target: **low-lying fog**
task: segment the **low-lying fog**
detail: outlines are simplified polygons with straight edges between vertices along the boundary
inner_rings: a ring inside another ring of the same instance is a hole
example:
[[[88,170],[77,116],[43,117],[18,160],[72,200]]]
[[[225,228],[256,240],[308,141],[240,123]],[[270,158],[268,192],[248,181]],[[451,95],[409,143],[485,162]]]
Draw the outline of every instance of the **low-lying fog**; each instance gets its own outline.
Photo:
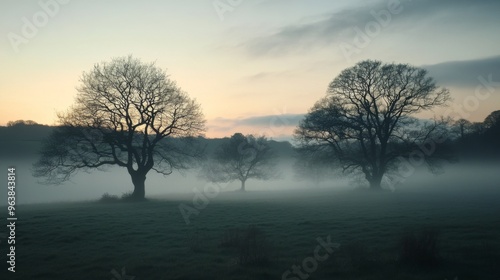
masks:
[[[89,173],[81,172],[75,176],[71,180],[60,185],[45,185],[38,182],[39,178],[34,178],[31,174],[32,160],[11,158],[1,161],[2,178],[3,182],[7,182],[7,168],[12,166],[16,168],[16,204],[24,204],[71,201],[97,200],[105,193],[120,196],[124,193],[132,191],[133,187],[130,177],[124,168],[109,168],[107,172],[95,171]],[[397,192],[410,191],[435,191],[458,192],[468,191],[473,192],[496,191],[500,192],[500,164],[462,163],[444,165],[440,175],[435,175],[429,172],[426,168],[422,168],[407,176],[404,182],[394,186],[390,189]],[[301,189],[309,191],[331,189],[356,189],[365,182],[362,178],[345,177],[340,174],[332,176],[333,178],[319,182],[302,180],[295,175],[291,166],[282,165],[280,178],[266,181],[250,180],[246,183],[247,192],[281,191]],[[196,188],[202,191],[208,182],[198,177],[197,171],[186,171],[181,174],[177,172],[165,177],[152,171],[147,175],[146,186],[146,196],[151,198],[155,197],[162,198],[174,197],[180,194],[194,194]],[[240,182],[236,181],[229,184],[220,184],[222,191],[234,191],[240,189]],[[0,204],[6,204],[6,191],[2,191],[0,195]]]

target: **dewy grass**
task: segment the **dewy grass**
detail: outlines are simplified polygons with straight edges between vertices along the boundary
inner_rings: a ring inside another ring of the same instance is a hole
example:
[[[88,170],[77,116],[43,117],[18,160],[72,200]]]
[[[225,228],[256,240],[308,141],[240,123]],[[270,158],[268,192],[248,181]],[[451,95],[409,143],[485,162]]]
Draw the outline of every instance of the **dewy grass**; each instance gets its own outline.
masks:
[[[147,203],[100,203],[96,202],[35,205],[25,205],[19,208],[19,219],[16,230],[16,271],[6,279],[117,279],[111,271],[122,275],[122,267],[127,276],[143,279],[280,279],[285,271],[313,255],[319,237],[331,236],[331,242],[340,244],[339,249],[323,262],[318,262],[317,268],[308,279],[455,279],[499,279],[500,270],[495,261],[500,258],[499,194],[482,197],[480,193],[461,200],[443,193],[430,195],[400,192],[379,194],[341,191],[297,192],[247,192],[245,198],[233,199],[234,193],[222,193],[187,226],[177,208],[181,200],[151,200]],[[400,240],[408,228],[418,231],[427,228],[439,228],[440,266],[425,268],[401,265],[399,261]],[[237,238],[227,230],[237,228],[245,231],[252,225],[265,235],[265,241],[272,249],[266,251],[266,264],[240,264],[238,248],[227,246]],[[0,261],[5,262],[5,254],[0,254]],[[0,236],[3,245],[6,237]]]

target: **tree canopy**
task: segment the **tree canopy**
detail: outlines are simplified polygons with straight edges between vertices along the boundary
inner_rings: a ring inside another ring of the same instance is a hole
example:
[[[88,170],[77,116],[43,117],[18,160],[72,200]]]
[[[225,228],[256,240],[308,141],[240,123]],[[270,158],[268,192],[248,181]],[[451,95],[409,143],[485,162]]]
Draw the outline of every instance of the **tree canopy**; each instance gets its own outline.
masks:
[[[367,60],[343,71],[328,85],[327,96],[318,101],[300,123],[294,135],[301,146],[333,154],[346,171],[358,170],[362,172],[372,188],[380,189],[383,175],[395,164],[397,157],[406,155],[420,143],[424,143],[440,132],[438,122],[420,122],[413,117],[417,114],[445,104],[449,99],[448,89],[438,87],[433,79],[427,75],[426,70],[404,64],[385,64],[379,61]]]
[[[268,141],[265,137],[256,137],[252,135],[244,135],[240,133],[236,133],[224,142],[216,149],[214,154],[205,165],[202,171],[202,176],[213,182],[229,182],[237,180],[241,181],[241,190],[244,192],[247,179],[253,179],[266,180],[272,178],[276,172],[274,167],[275,163],[273,160],[275,156],[270,147]]]
[[[186,160],[198,154],[185,142],[192,137],[202,135],[205,122],[200,106],[183,91],[170,79],[165,72],[153,63],[144,63],[132,56],[113,59],[109,62],[98,63],[88,72],[83,73],[74,105],[66,112],[58,115],[60,125],[45,144],[39,160],[35,165],[35,175],[46,177],[48,181],[58,183],[68,179],[79,170],[89,170],[111,166],[118,166],[126,168],[131,177],[134,187],[133,197],[140,199],[144,198],[146,174],[151,170],[166,175],[170,174],[174,169],[187,168]]]

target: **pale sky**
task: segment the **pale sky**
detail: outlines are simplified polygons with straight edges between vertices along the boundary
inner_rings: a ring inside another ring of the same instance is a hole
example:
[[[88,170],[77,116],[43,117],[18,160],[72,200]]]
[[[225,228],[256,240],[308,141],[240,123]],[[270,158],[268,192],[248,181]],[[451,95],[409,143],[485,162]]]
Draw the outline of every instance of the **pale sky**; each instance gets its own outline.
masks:
[[[299,120],[325,93],[329,82],[344,69],[364,59],[375,59],[387,62],[407,63],[427,68],[438,84],[449,88],[454,99],[450,108],[437,110],[424,116],[451,114],[480,122],[492,111],[500,109],[500,1],[490,0],[468,1],[463,0],[363,1],[291,0],[215,0],[155,1],[40,0],[36,1],[0,0],[0,126],[11,120],[28,119],[44,124],[56,124],[56,113],[66,110],[73,102],[82,72],[87,71],[96,63],[131,54],[145,62],[156,61],[156,66],[166,69],[171,78],[202,106],[207,122],[207,137],[228,136],[235,132],[263,134],[276,139],[288,137]]]

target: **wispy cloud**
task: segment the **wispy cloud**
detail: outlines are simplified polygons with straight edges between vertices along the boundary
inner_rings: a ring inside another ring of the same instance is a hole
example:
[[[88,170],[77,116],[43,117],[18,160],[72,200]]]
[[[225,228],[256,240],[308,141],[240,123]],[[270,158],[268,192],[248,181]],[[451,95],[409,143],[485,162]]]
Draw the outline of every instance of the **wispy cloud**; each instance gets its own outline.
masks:
[[[292,53],[309,52],[341,42],[354,36],[353,27],[363,27],[369,22],[375,20],[373,12],[378,12],[387,8],[389,1],[373,1],[364,5],[318,15],[313,19],[302,20],[295,24],[289,24],[276,30],[269,35],[252,38],[239,46],[251,55],[256,56],[268,55],[273,56]],[[400,15],[393,15],[391,26],[394,30],[403,30],[407,32],[413,28],[419,23],[438,19],[442,22],[454,23],[458,26],[465,21],[473,21],[477,23],[487,15],[496,14],[500,7],[500,1],[490,0],[467,1],[463,0],[443,0],[439,1],[429,0],[412,1],[408,0],[402,0],[400,5],[403,10]]]
[[[297,126],[299,122],[304,116],[304,114],[283,114],[281,115],[274,115],[260,116],[236,120],[236,125],[260,126],[277,126],[275,125],[284,126]]]
[[[292,139],[293,132],[303,118],[305,114],[278,114],[274,115],[263,115],[243,118],[216,118],[208,121],[208,126],[209,134],[215,137],[224,137],[236,132],[240,132],[258,134],[263,134],[274,139],[284,139],[288,140]],[[436,79],[438,83],[443,86],[465,88],[476,87],[479,83],[479,76],[489,80],[490,74],[495,82],[500,81],[500,56],[495,56],[480,59],[460,61],[449,61],[436,64],[419,66],[428,70],[430,76]],[[289,75],[282,72],[261,72],[246,79],[261,79],[274,78],[281,75]]]
[[[233,127],[242,126],[256,126],[260,127],[265,126],[270,126],[270,127],[278,125],[283,126],[296,126],[304,116],[304,114],[281,114],[279,115],[271,115],[259,116],[244,118],[237,118],[233,119],[227,118],[216,118],[212,120],[212,124],[216,124],[219,126],[229,126]]]
[[[478,85],[478,77],[488,77],[492,74],[493,80],[498,81],[500,80],[500,56],[492,57],[474,60],[460,61],[453,61],[424,66],[429,71],[429,75],[435,78],[437,82],[445,86],[474,87]]]

